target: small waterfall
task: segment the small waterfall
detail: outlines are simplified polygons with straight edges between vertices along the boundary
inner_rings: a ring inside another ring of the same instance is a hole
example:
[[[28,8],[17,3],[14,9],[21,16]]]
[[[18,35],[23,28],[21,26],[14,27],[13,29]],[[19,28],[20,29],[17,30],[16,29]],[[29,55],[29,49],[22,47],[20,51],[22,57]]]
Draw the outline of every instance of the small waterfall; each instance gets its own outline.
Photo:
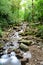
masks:
[[[0,60],[0,65],[21,65],[21,63],[17,58],[15,55],[16,53],[15,52],[11,52],[11,54],[10,55],[6,54],[1,57]]]
[[[19,44],[18,41],[20,37],[19,36],[19,32],[15,32],[13,36],[10,37],[10,41],[5,44],[4,49],[12,48],[16,49],[19,48]]]

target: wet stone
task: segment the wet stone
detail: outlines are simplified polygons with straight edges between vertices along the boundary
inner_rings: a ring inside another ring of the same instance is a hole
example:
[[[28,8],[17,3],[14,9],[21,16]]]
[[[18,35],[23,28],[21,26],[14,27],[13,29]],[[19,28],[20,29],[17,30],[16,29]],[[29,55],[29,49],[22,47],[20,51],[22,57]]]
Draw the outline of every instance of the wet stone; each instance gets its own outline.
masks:
[[[0,54],[0,59],[3,54],[2,51]]]
[[[28,46],[22,43],[20,45],[20,49],[24,51],[29,51],[29,50]]]
[[[12,51],[15,51],[16,54],[20,53],[20,49],[16,49]]]
[[[8,50],[7,50],[8,55],[9,54],[13,51],[10,47]]]
[[[18,54],[16,54],[16,56],[18,59],[22,59],[24,57],[22,55]]]
[[[24,58],[22,59],[21,60],[21,65],[26,65],[27,62],[29,62],[29,59]]]

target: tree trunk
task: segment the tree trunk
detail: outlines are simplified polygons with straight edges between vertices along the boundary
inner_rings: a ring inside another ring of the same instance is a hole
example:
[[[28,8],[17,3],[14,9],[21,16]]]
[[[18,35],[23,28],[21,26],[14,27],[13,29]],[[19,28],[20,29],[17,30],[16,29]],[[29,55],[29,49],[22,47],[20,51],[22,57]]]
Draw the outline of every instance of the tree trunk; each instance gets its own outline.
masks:
[[[34,15],[33,6],[34,8],[33,4],[33,0],[32,1],[32,20],[34,23]]]

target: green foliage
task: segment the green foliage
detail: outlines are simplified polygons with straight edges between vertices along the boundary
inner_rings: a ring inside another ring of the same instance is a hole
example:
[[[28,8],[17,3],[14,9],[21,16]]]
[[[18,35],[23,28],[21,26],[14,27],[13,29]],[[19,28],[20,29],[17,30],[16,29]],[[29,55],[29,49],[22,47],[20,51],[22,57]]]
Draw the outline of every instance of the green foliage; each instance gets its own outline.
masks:
[[[6,19],[1,18],[0,21],[0,27],[3,28],[8,26],[8,24],[6,20]]]
[[[0,28],[6,28],[10,25],[12,25],[20,23],[22,21],[34,22],[38,22],[43,23],[43,0],[32,0],[34,1],[30,0],[0,0]],[[43,26],[40,26],[38,30],[39,32],[37,33],[41,35],[39,36],[43,36],[43,32],[42,34],[43,30]],[[33,7],[32,5],[33,3]],[[34,24],[34,26],[35,26],[35,25]],[[1,34],[1,33],[0,32],[0,34]]]
[[[9,0],[0,0],[0,13],[4,14],[8,14],[10,11],[10,7],[11,9],[9,2]]]
[[[8,25],[8,21],[10,21],[10,15],[11,13],[10,8],[11,10],[10,1],[8,0],[0,0],[0,26],[3,27],[7,27]]]
[[[8,25],[12,25],[16,22],[19,21],[19,6],[20,0],[18,1],[19,0],[14,1],[16,0],[0,0],[0,27],[4,28],[2,27],[8,27]]]
[[[41,21],[42,23],[43,19],[43,0],[38,0],[37,5],[38,17],[37,17],[39,21]]]
[[[36,35],[38,37],[42,38],[43,40],[43,25],[39,25],[38,27],[38,31]]]
[[[22,0],[0,0],[0,18],[4,20],[5,21],[7,22],[4,22],[8,24],[6,25],[11,24],[15,24],[13,23],[18,22],[24,20],[28,21],[32,21],[32,17],[34,20],[34,22],[38,21],[42,21],[43,19],[43,1],[41,0],[33,0],[33,1],[32,3],[32,1],[32,0],[27,0],[23,1],[24,0],[20,1]],[[33,6],[32,8],[32,4],[33,3]],[[33,13],[32,12],[33,10]],[[33,18],[32,16],[33,15]]]

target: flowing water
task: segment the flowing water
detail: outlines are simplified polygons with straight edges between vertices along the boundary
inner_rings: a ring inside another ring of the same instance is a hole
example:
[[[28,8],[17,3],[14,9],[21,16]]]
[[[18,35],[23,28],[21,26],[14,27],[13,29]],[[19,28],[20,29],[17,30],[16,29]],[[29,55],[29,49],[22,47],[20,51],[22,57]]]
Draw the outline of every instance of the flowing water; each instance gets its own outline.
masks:
[[[16,58],[18,57],[16,57],[14,52],[10,52],[12,53],[10,55],[6,54],[1,57],[0,61],[0,65],[21,65],[21,62]]]
[[[7,53],[9,48],[12,49],[14,48],[15,49],[19,48],[19,44],[18,41],[20,37],[19,36],[19,32],[14,31],[16,32],[13,34],[13,31],[12,33],[13,35],[10,35],[10,41],[9,41],[5,44],[4,49],[5,49],[4,54],[0,59],[0,65],[21,65],[21,61],[20,63],[19,59],[17,59],[17,57],[13,54],[15,56],[10,55],[10,58]]]
[[[10,55],[10,58],[7,53],[9,48],[12,49],[14,48],[15,49],[19,48],[19,44],[18,41],[20,37],[19,36],[18,32],[15,32],[13,36],[10,37],[10,42],[7,42],[4,47],[5,51],[4,50],[4,54],[0,59],[0,65],[21,65],[21,61],[20,63],[19,59],[17,59],[17,58],[14,53],[13,55],[14,56]],[[12,44],[12,45],[11,46],[11,44]]]
[[[9,56],[9,54],[7,54],[9,48],[13,50],[14,49],[18,49],[19,48],[19,44],[18,41],[21,37],[20,38],[19,33],[23,33],[21,32],[25,31],[26,25],[24,23],[21,27],[21,30],[19,31],[15,31],[15,29],[12,33],[12,34],[9,35],[9,39],[10,39],[6,44],[5,42],[4,50],[5,48],[4,54],[5,55],[1,56],[0,61],[0,65],[21,65],[21,61],[20,63],[19,59],[17,59],[17,57],[15,55],[16,53],[12,55],[11,56],[11,52]],[[29,52],[27,52],[23,54],[24,58],[28,58],[27,57],[31,58],[31,53]]]

